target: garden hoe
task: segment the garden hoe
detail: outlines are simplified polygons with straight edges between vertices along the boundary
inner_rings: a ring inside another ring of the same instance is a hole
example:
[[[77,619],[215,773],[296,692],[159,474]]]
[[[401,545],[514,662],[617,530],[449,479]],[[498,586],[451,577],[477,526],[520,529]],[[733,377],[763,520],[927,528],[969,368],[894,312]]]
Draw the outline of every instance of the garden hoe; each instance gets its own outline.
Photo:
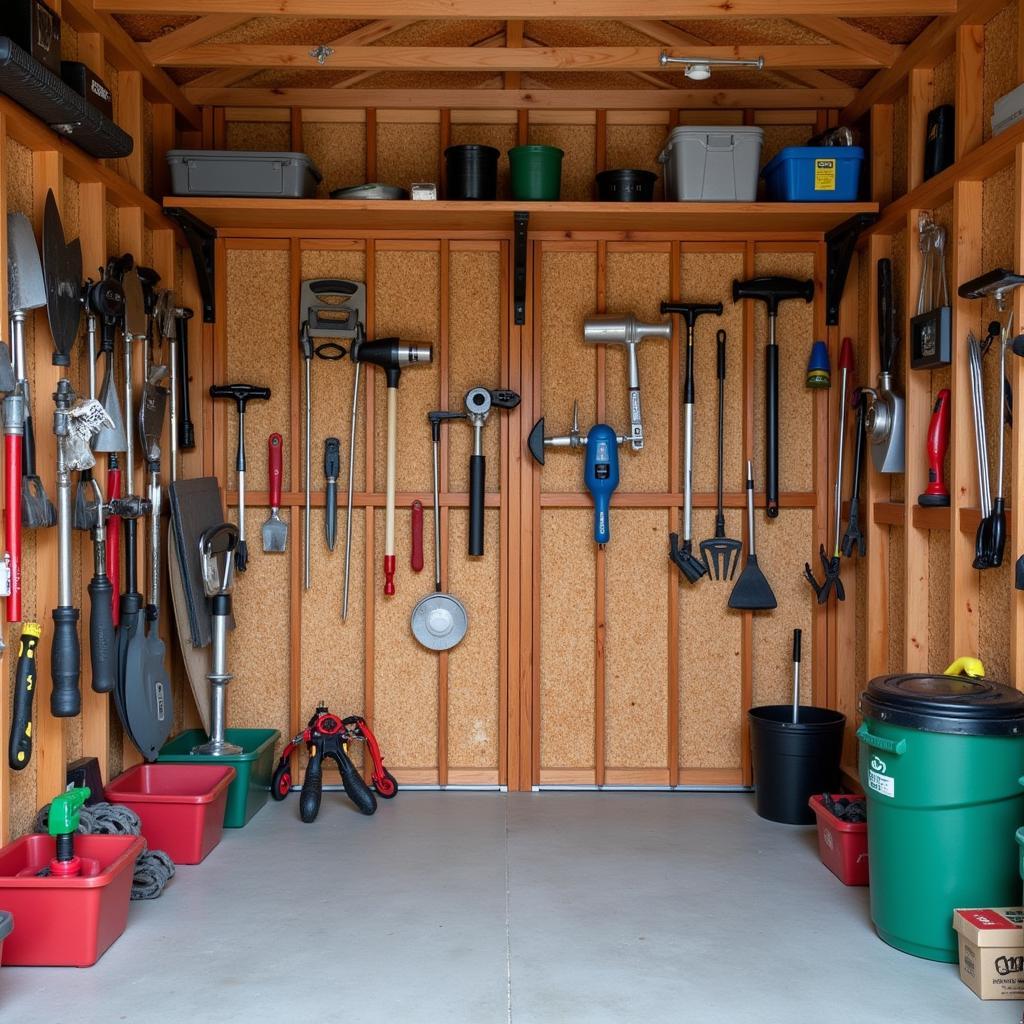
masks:
[[[717,446],[717,505],[714,537],[702,541],[700,545],[701,554],[711,578],[718,580],[732,580],[739,562],[742,545],[740,540],[727,537],[725,531],[724,496],[724,389],[726,374],[726,344],[727,336],[725,330],[719,329],[717,333],[718,425]]]
[[[444,411],[432,411],[427,414],[431,428],[433,465],[434,591],[418,601],[411,616],[411,627],[414,637],[428,650],[443,651],[452,649],[463,639],[468,627],[468,617],[464,605],[455,597],[443,591],[441,568],[440,487],[439,453],[441,423],[448,421],[467,418],[467,413]]]
[[[746,565],[735,583],[729,599],[729,607],[741,610],[770,610],[777,607],[777,600],[757,561],[755,540],[754,487],[752,462],[747,460],[746,488],[748,527],[748,552]]]
[[[722,303],[706,304],[661,302],[661,313],[679,313],[686,325],[686,351],[683,405],[684,413],[684,491],[683,536],[681,546],[678,533],[670,533],[670,559],[690,583],[694,583],[709,572],[705,561],[696,557],[692,549],[692,460],[693,434],[695,325],[699,316],[705,314],[722,316],[723,308]]]

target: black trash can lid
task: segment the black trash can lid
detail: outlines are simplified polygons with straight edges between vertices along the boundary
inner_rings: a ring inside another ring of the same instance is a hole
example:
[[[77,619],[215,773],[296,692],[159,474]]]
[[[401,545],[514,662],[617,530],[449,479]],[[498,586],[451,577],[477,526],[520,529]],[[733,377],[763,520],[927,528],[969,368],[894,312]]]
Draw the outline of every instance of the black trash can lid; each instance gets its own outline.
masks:
[[[984,678],[931,674],[905,674],[874,678],[861,695],[860,708],[865,716],[889,723],[931,732],[978,736],[1024,736],[1024,693]]]

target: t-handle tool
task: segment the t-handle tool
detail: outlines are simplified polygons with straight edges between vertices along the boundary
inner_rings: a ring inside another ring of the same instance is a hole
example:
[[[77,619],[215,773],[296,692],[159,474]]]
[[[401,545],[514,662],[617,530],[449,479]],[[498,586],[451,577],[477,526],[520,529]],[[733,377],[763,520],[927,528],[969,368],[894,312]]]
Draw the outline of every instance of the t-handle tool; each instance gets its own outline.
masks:
[[[33,723],[33,709],[36,681],[36,652],[41,634],[41,626],[33,622],[25,622],[22,627],[17,666],[9,743],[9,768],[19,772],[29,764],[32,753]]]
[[[634,450],[638,451],[644,448],[638,356],[637,350],[640,342],[649,337],[671,340],[672,323],[645,323],[638,320],[635,315],[598,314],[584,319],[584,342],[591,344],[620,344],[625,346],[628,354],[628,379],[631,428],[628,440]]]
[[[235,401],[238,414],[238,439],[236,455],[236,469],[238,480],[239,506],[238,519],[238,541],[234,548],[235,565],[238,572],[247,571],[248,555],[245,534],[245,481],[246,465],[244,424],[247,403],[252,400],[269,400],[272,392],[269,388],[243,383],[226,385],[212,385],[209,390],[210,397],[229,399]]]
[[[859,525],[860,511],[860,490],[865,442],[866,397],[860,389],[853,394],[857,409],[857,416],[855,428],[855,447],[853,467],[853,481],[849,505],[848,523],[841,546],[843,557],[851,558],[855,550],[860,558],[866,554],[866,540]]]
[[[748,299],[765,302],[768,321],[769,335],[765,356],[766,387],[765,404],[766,511],[770,519],[779,515],[779,360],[776,330],[779,303],[784,301],[800,299],[809,304],[814,296],[814,280],[801,281],[778,275],[733,282],[733,301]]]
[[[926,448],[929,467],[927,489],[919,496],[918,503],[924,507],[944,507],[950,505],[950,494],[944,479],[944,465],[949,439],[951,394],[950,390],[943,388],[938,393],[928,429]]]
[[[723,309],[722,303],[709,304],[661,302],[661,313],[674,313],[681,316],[686,325],[685,372],[683,405],[684,413],[684,480],[683,540],[680,545],[678,533],[670,533],[670,559],[690,583],[695,583],[708,572],[707,564],[692,553],[692,472],[693,412],[695,392],[694,375],[695,327],[700,315],[708,314],[721,316]]]
[[[486,477],[486,458],[483,452],[483,429],[492,408],[511,410],[520,405],[520,396],[515,391],[500,389],[492,390],[482,387],[476,387],[467,392],[464,400],[467,417],[474,430],[473,451],[470,458],[470,516],[468,554],[475,557],[484,555],[484,516]]]
[[[333,437],[325,438],[324,451],[325,502],[325,537],[328,550],[333,552],[336,544],[337,510],[338,501],[337,488],[337,480],[340,473],[340,439]]]

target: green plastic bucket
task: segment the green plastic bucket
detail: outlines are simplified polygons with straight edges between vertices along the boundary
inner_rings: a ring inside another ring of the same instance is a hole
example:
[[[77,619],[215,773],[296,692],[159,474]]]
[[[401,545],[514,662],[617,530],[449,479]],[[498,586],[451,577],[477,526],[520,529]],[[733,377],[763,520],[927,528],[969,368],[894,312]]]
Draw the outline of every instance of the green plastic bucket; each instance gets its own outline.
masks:
[[[242,748],[241,754],[226,756],[191,754],[192,748],[208,740],[206,733],[200,729],[189,730],[180,734],[163,747],[158,758],[158,762],[231,765],[237,774],[228,790],[224,821],[225,828],[242,828],[261,809],[268,799],[274,767],[274,748],[280,733],[275,729],[229,729],[225,730],[226,741]]]
[[[958,959],[956,935],[951,926],[954,909],[1016,905],[1022,892],[1015,836],[1024,815],[1024,794],[1020,782],[1024,760],[1024,694],[988,680],[936,675],[905,675],[873,679],[859,701],[864,720],[858,731],[860,780],[867,798],[871,918],[880,937],[891,946],[916,956],[951,963]]]
[[[560,197],[561,169],[564,152],[556,147],[544,145],[521,145],[508,150],[510,167],[512,195],[515,200],[557,201]]]

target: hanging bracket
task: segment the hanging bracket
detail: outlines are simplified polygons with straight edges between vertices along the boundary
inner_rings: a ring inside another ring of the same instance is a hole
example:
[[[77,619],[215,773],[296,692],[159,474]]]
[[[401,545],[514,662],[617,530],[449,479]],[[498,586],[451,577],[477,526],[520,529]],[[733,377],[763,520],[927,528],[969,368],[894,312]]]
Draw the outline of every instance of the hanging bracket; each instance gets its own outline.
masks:
[[[528,226],[529,212],[514,212],[514,324],[523,325],[526,321],[527,255]]]
[[[854,216],[826,233],[825,238],[827,253],[826,268],[826,324],[832,326],[839,324],[839,308],[856,245],[860,234],[877,221],[879,215],[872,213],[862,213]]]
[[[169,207],[164,210],[165,214],[179,225],[188,243],[193,259],[203,307],[203,319],[205,323],[214,323],[216,318],[215,299],[215,267],[214,244],[217,232],[207,224],[183,208]]]

